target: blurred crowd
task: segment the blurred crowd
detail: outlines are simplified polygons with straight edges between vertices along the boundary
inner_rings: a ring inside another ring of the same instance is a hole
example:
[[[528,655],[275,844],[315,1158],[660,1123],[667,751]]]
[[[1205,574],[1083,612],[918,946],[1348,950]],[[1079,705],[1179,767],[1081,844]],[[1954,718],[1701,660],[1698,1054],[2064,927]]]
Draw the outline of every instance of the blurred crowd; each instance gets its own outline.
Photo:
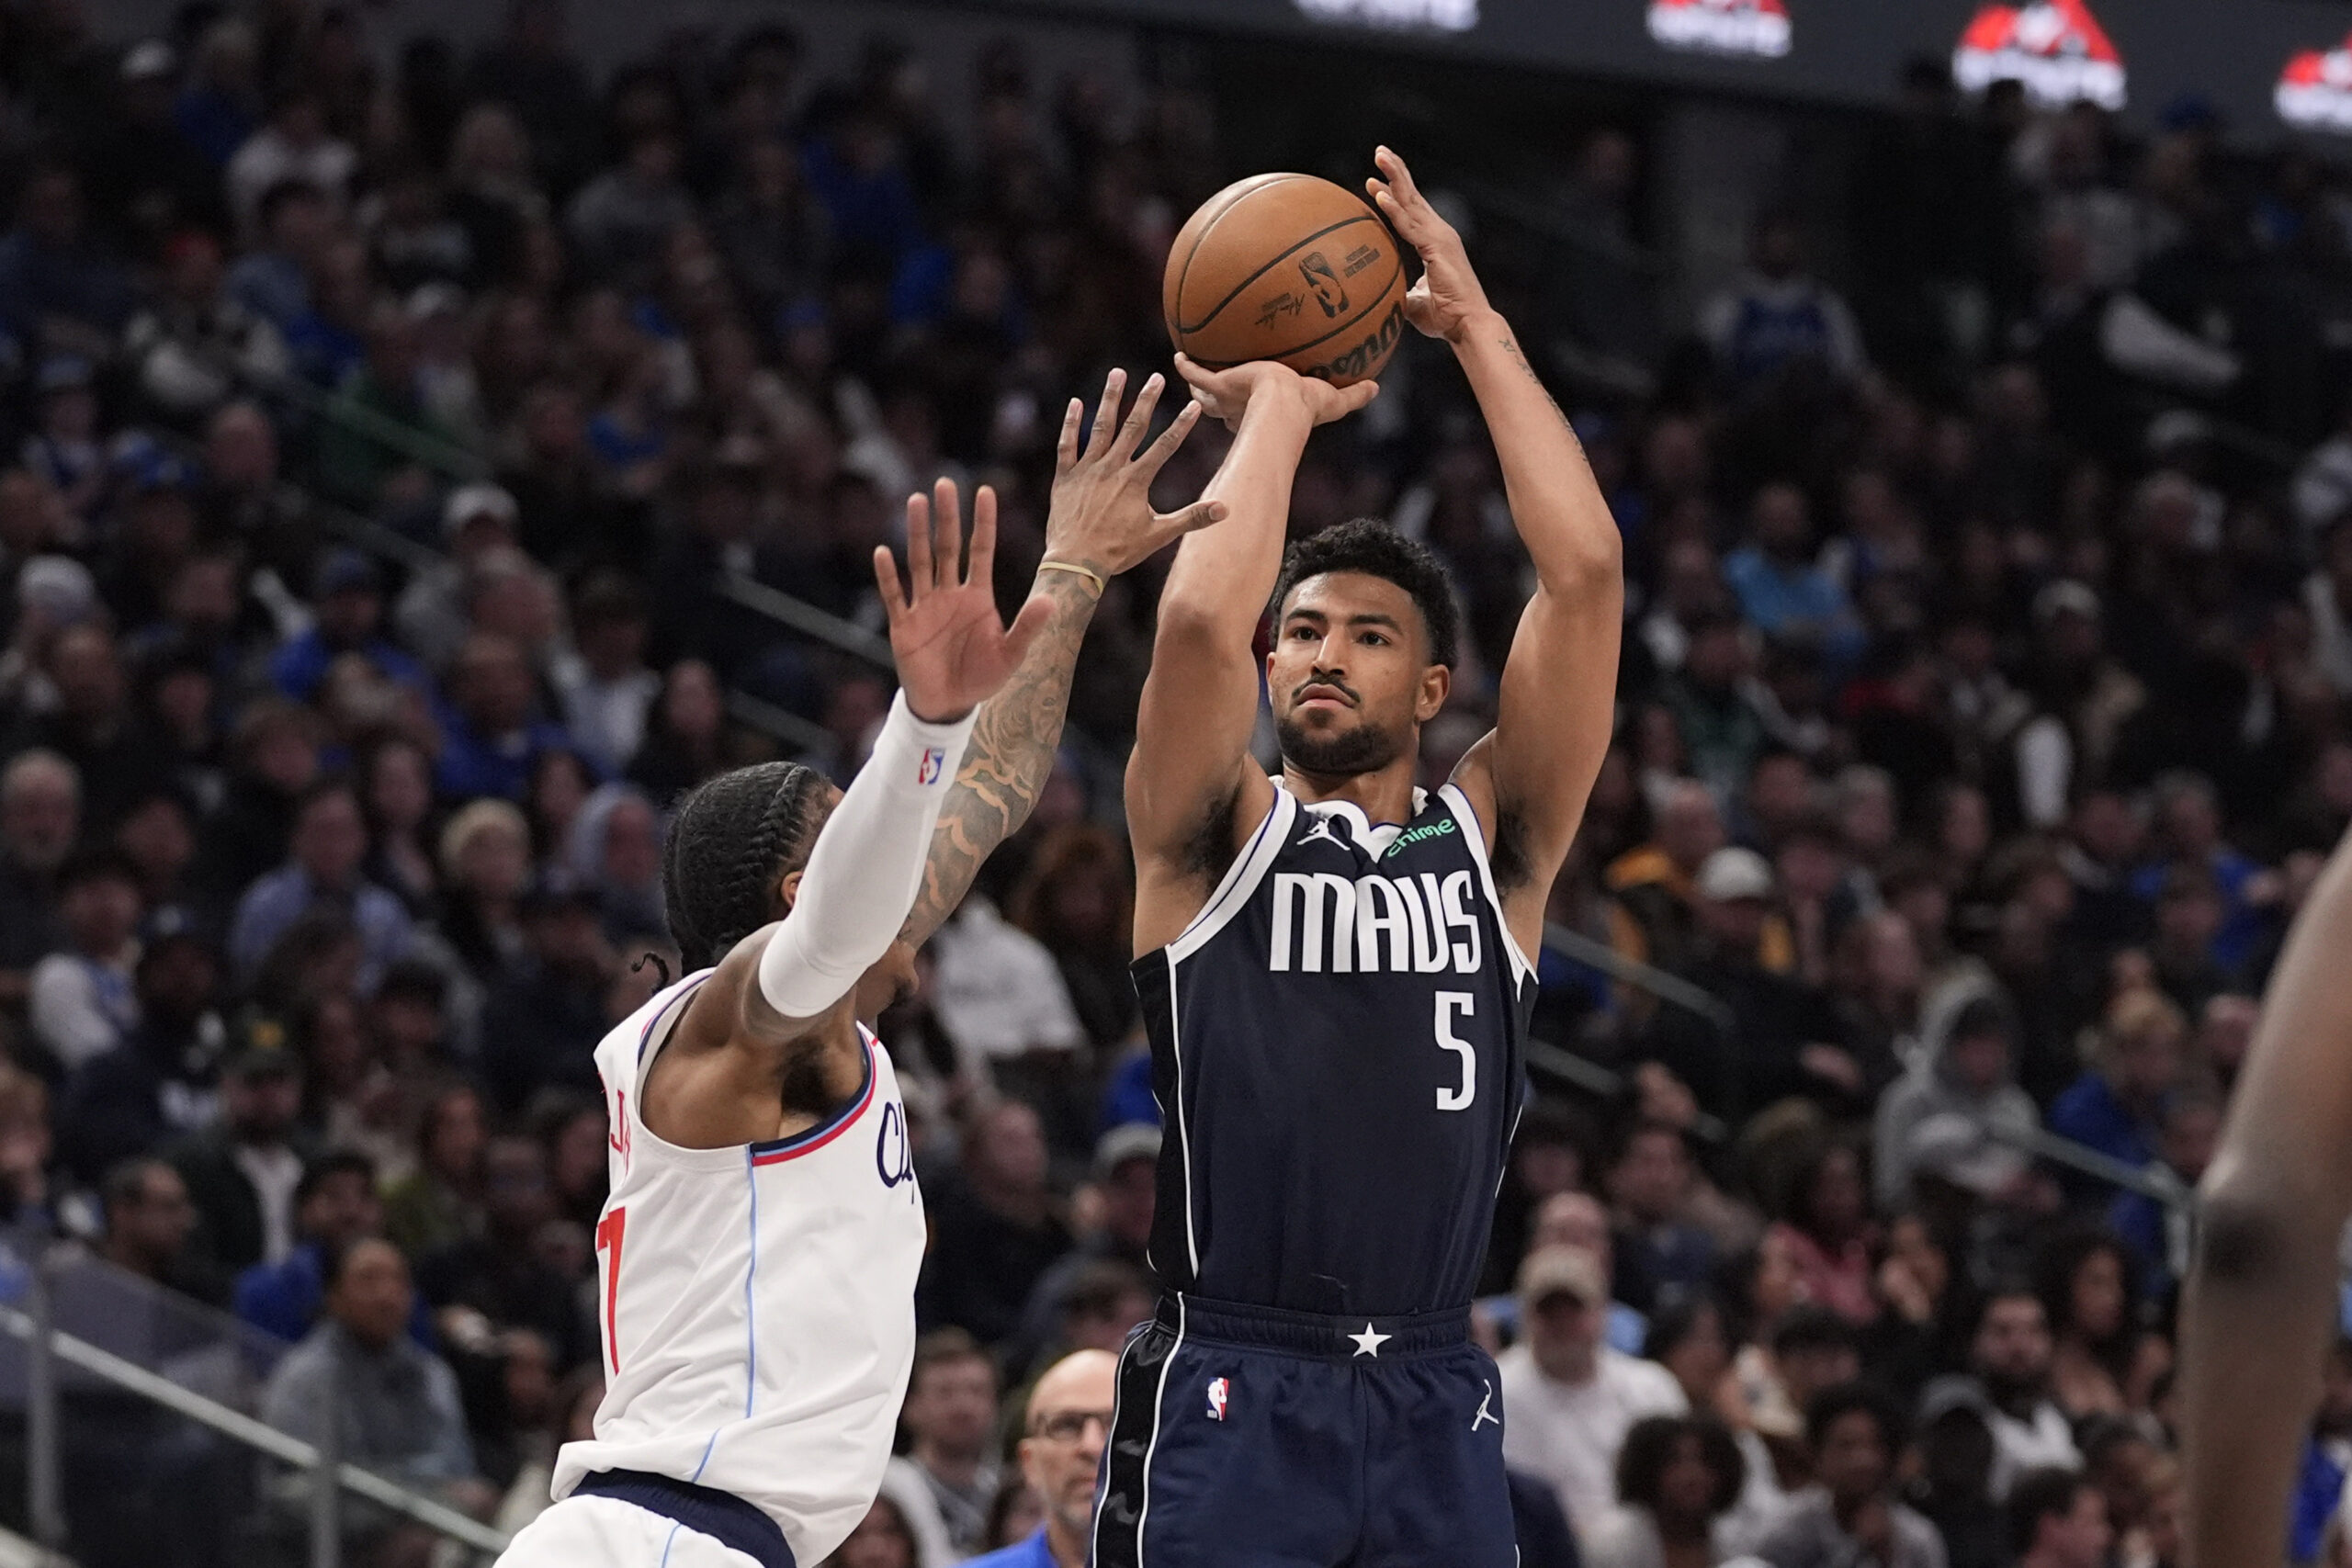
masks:
[[[570,45],[559,0],[515,0],[482,47],[376,35],[376,17],[321,0],[189,1],[156,37],[98,38],[74,0],[8,0],[0,33],[0,1207],[20,1237],[51,1238],[287,1342],[260,1413],[508,1529],[543,1506],[553,1446],[585,1426],[602,1387],[593,1292],[607,1133],[589,1052],[672,968],[659,877],[665,814],[684,788],[739,761],[797,755],[845,783],[889,699],[867,562],[909,493],[943,476],[998,487],[1008,598],[1035,563],[1062,400],[1167,361],[1156,288],[1170,234],[1204,196],[1264,161],[1220,140],[1213,84],[1040,73],[1016,40],[979,49],[963,83],[884,39],[820,74],[788,28],[693,31],[597,80]],[[2336,169],[2299,150],[2249,158],[2193,103],[2135,140],[2094,108],[2040,113],[2005,85],[1972,104],[1925,64],[1866,128],[1836,221],[1759,204],[1741,275],[1677,308],[1645,243],[1664,206],[1635,134],[1606,129],[1558,152],[1555,246],[1488,276],[1569,408],[1629,546],[1621,728],[1551,910],[1534,1088],[1500,1201],[1477,1322],[1497,1351],[1528,1568],[2173,1568],[2179,1548],[2169,1337],[2186,1219],[2285,929],[2352,810],[2352,422],[2342,428],[2352,308],[2352,202]],[[888,1017],[933,1231],[900,1457],[841,1568],[942,1568],[994,1548],[1074,1568],[1102,1434],[1084,1393],[1155,1298],[1146,1253],[1159,1134],[1126,971],[1132,873],[1117,807],[1162,562],[1113,584],[1080,660],[1066,746],[1035,815],[922,956],[922,988]],[[1483,730],[1528,574],[1467,390],[1442,355],[1408,343],[1366,414],[1317,435],[1295,487],[1295,533],[1369,513],[1429,541],[1454,568],[1472,631],[1452,706],[1423,737],[1431,785]],[[300,1537],[300,1495],[279,1487],[233,1549],[208,1499],[68,1465],[78,1561],[206,1563]],[[2352,1450],[2352,1344],[2329,1363],[2285,1559],[2352,1562],[2335,1517]],[[424,1563],[427,1536],[353,1502],[349,1561]],[[1224,437],[1204,430],[1163,473],[1163,505],[1197,495]],[[833,617],[811,638],[760,608],[764,590]]]

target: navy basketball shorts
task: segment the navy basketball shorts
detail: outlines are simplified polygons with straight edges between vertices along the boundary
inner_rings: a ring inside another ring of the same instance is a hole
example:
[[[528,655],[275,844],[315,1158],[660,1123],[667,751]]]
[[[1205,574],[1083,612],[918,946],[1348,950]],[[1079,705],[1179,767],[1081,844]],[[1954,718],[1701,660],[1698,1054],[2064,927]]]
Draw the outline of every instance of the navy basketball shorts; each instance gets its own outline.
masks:
[[[1154,1319],[1131,1336],[1121,1357],[1113,1427],[1104,1450],[1091,1556],[1091,1568],[1513,1568],[1517,1553],[1503,1460],[1500,1382],[1493,1359],[1468,1339],[1466,1310],[1399,1318],[1339,1319],[1180,1297],[1163,1300]]]

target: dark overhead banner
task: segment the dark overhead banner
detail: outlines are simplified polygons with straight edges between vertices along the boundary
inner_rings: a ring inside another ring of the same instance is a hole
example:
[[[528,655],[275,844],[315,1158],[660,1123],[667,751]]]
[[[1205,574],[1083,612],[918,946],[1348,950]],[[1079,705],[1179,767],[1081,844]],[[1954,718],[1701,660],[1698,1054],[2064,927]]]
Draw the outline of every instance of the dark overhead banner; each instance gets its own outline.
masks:
[[[2045,106],[2086,99],[2146,125],[2194,102],[2221,115],[2233,133],[2262,140],[2289,132],[2352,137],[2352,10],[2338,0],[1009,0],[1023,9],[1173,23],[1270,35],[1324,36],[1470,58],[1692,86],[1868,104],[1891,101],[1905,62],[1924,57],[1949,62],[1956,80],[1973,91],[2008,78]]]

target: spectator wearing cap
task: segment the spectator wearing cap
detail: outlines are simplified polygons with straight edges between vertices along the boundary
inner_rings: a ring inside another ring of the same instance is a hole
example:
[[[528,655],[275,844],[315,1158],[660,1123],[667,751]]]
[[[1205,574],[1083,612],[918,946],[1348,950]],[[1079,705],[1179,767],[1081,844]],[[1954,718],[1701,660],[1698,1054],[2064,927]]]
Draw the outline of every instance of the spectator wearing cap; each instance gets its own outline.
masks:
[[[1932,1524],[1901,1501],[1896,1484],[1906,1436],[1902,1416],[1883,1395],[1861,1384],[1849,1383],[1818,1393],[1805,1409],[1805,1433],[1817,1483],[1792,1498],[1784,1515],[1753,1547],[1754,1555],[1773,1568],[1850,1568],[1857,1563],[1876,1562],[1883,1568],[1946,1568],[1944,1543]]]
[[[200,1221],[199,1239],[209,1259],[233,1273],[261,1261],[281,1261],[294,1244],[294,1198],[308,1152],[299,1123],[301,1102],[300,1067],[273,1022],[262,1019],[249,1029],[249,1041],[223,1063],[220,1081],[220,1117],[213,1125],[175,1147],[170,1159],[187,1184]]]
[[[51,1077],[59,1079],[123,1044],[140,1021],[132,973],[140,951],[135,937],[143,910],[136,871],[118,851],[87,851],[67,862],[59,875],[59,909],[68,945],[41,958],[30,974],[28,1021]]]
[[[1644,1416],[1683,1415],[1688,1405],[1679,1386],[1666,1369],[1610,1348],[1602,1338],[1609,1288],[1600,1262],[1589,1252],[1555,1247],[1532,1251],[1522,1264],[1517,1287],[1524,1334],[1498,1359],[1501,1403],[1510,1415],[1502,1437],[1506,1461],[1551,1483],[1580,1540],[1589,1541],[1607,1521],[1614,1506],[1616,1465],[1626,1434]]]
[[[221,230],[227,214],[216,169],[178,126],[173,112],[180,63],[174,46],[158,38],[134,43],[121,57],[113,111],[96,126],[81,156],[96,227],[129,254],[150,254],[167,233],[186,224]]]
[[[228,289],[220,243],[205,230],[186,227],[172,234],[164,245],[161,288],[152,303],[132,318],[123,337],[123,353],[134,369],[141,393],[162,415],[186,426],[202,422],[244,388],[266,389],[291,371],[290,356],[277,325],[242,302]]]
[[[1697,942],[1696,878],[1712,853],[1724,846],[1726,836],[1721,810],[1713,793],[1694,780],[1671,784],[1657,808],[1655,834],[1649,841],[1623,854],[1607,867],[1602,881],[1611,898],[1609,918],[1611,945],[1626,959],[1668,968],[1689,957]]]
[[[81,788],[78,769],[53,750],[39,749],[19,752],[0,768],[0,1005],[19,1006],[28,995],[29,970],[65,939],[59,920],[57,875],[80,836]]]
[[[1924,1013],[1916,1065],[1882,1097],[1875,1112],[1873,1166],[1877,1200],[1883,1213],[1905,1207],[1919,1176],[1932,1176],[1988,1201],[2018,1201],[2029,1196],[2032,1176],[2030,1158],[1989,1135],[1988,1128],[2038,1131],[2041,1119],[2032,1100],[2015,1082],[2014,1027],[1998,990],[1982,979],[1949,984]]]
[[[467,576],[475,563],[492,552],[515,545],[516,507],[512,495],[493,484],[469,484],[452,491],[441,511],[441,535],[447,556],[413,574],[398,600],[393,617],[402,643],[431,667],[440,668],[454,657],[469,629],[465,602]]]
[[[225,1301],[224,1282],[216,1264],[203,1251],[196,1235],[201,1219],[184,1179],[172,1165],[153,1156],[137,1156],[109,1170],[100,1188],[104,1228],[96,1248],[99,1256],[113,1266],[210,1304]]]
[[[324,1275],[329,1255],[381,1233],[383,1218],[374,1165],[364,1153],[334,1149],[314,1158],[305,1168],[295,1195],[296,1246],[281,1262],[254,1264],[235,1276],[232,1307],[241,1320],[289,1343],[303,1338],[316,1324],[325,1295]],[[411,1314],[409,1331],[417,1343],[429,1348],[433,1342],[429,1311],[420,1295]]]
[[[171,586],[180,568],[193,557],[198,542],[198,520],[193,502],[194,471],[184,460],[141,434],[115,441],[109,461],[117,503],[113,521],[115,565],[101,578],[102,591],[118,625],[137,633],[153,626],[164,615]]]
[[[430,678],[415,660],[382,635],[383,600],[381,576],[374,563],[361,552],[346,547],[331,550],[320,562],[312,581],[316,620],[310,629],[289,640],[272,660],[269,674],[279,691],[296,701],[310,702],[335,660],[350,653],[360,655],[389,679],[419,692],[430,693]]]
[[[365,879],[360,869],[367,849],[365,823],[356,796],[348,784],[329,780],[311,787],[295,805],[288,862],[256,880],[237,905],[230,933],[230,955],[240,975],[253,976],[276,942],[307,912],[322,908],[337,911],[350,919],[362,944],[358,985],[363,993],[370,991],[385,968],[406,954],[414,938],[410,916],[396,896]]]
[[[344,1459],[471,1512],[486,1512],[495,1498],[477,1478],[457,1381],[447,1364],[408,1336],[415,1295],[408,1265],[397,1248],[382,1239],[365,1237],[325,1254],[323,1316],[297,1348],[277,1363],[262,1393],[260,1415],[273,1427],[309,1442],[327,1441],[329,1420],[336,1421]],[[431,1544],[421,1529],[378,1507],[347,1498],[342,1516],[345,1560],[355,1562],[406,1562],[428,1557]],[[308,1517],[309,1472],[283,1479],[278,1498],[291,1520]]]
[[[227,1034],[219,1014],[220,962],[212,947],[185,910],[166,908],[151,917],[139,949],[133,977],[137,1022],[120,1044],[87,1061],[68,1077],[57,1117],[63,1162],[82,1179],[94,1181],[124,1158],[202,1132],[217,1113],[217,1072]]]
[[[571,748],[568,735],[537,710],[537,681],[524,650],[512,638],[478,631],[465,638],[449,670],[447,698],[438,712],[443,745],[436,764],[436,784],[441,794],[451,797],[487,796],[521,802],[542,752]]]
[[[1728,845],[1708,855],[1691,886],[1695,932],[1685,955],[1667,968],[1718,998],[1739,1021],[1739,1047],[1736,1055],[1710,1021],[1681,1008],[1656,1010],[1642,1037],[1642,1051],[1691,1088],[1703,1110],[1729,1118],[1791,1095],[1805,1096],[1840,1111],[1866,1104],[1876,1084],[1849,1052],[1828,1043],[1839,1037],[1826,998],[1793,976],[1794,945],[1786,924],[1774,908],[1775,881],[1770,864],[1752,850]]]
[[[650,626],[643,600],[626,581],[607,573],[593,579],[582,589],[572,607],[573,650],[558,657],[551,673],[569,736],[589,761],[613,777],[625,772],[645,740],[650,713],[662,689],[662,678],[647,665],[645,656]]]

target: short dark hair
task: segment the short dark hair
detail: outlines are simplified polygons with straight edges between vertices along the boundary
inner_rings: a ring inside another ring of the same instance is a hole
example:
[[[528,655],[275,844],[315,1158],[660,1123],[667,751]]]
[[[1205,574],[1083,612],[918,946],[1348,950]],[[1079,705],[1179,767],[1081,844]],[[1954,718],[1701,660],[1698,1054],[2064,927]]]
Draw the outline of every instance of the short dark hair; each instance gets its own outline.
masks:
[[[368,1155],[355,1149],[338,1149],[327,1152],[311,1160],[304,1168],[295,1190],[294,1200],[297,1211],[335,1176],[356,1175],[372,1190],[378,1178],[374,1162]]]
[[[1867,1415],[1876,1423],[1892,1463],[1907,1439],[1907,1424],[1899,1406],[1884,1392],[1867,1382],[1854,1382],[1831,1386],[1815,1396],[1804,1411],[1804,1428],[1807,1446],[1818,1453],[1830,1429],[1840,1418],[1858,1413]]]
[[[961,1327],[947,1326],[922,1335],[915,1345],[908,1382],[908,1393],[911,1395],[926,1372],[944,1365],[974,1359],[989,1366],[992,1373],[998,1370],[996,1360],[973,1335]]]
[[[101,1182],[100,1192],[103,1211],[109,1221],[119,1209],[147,1201],[147,1179],[159,1169],[176,1175],[175,1168],[161,1158],[151,1156],[135,1156],[119,1162],[107,1170]]]
[[[1727,1512],[1738,1502],[1746,1482],[1747,1463],[1731,1432],[1722,1422],[1710,1416],[1657,1416],[1636,1422],[1624,1438],[1616,1463],[1616,1493],[1621,1502],[1657,1510],[1662,1477],[1684,1438],[1697,1439],[1702,1459],[1714,1476],[1715,1483],[1708,1504],[1711,1517]]]
[[[1816,1304],[1802,1303],[1789,1310],[1770,1332],[1770,1346],[1776,1357],[1810,1350],[1848,1350],[1859,1353],[1860,1346],[1860,1334],[1847,1318],[1832,1310]]]
[[[81,884],[101,880],[115,880],[138,890],[142,885],[136,866],[128,854],[110,845],[78,850],[63,863],[57,874],[57,885],[61,892]]]
[[[2012,1556],[2021,1558],[2032,1550],[2044,1517],[2070,1513],[2081,1494],[2091,1484],[2080,1471],[2069,1468],[2047,1467],[2027,1472],[2014,1482],[2007,1500],[2007,1528]]]
[[[816,807],[825,782],[820,773],[798,763],[765,762],[721,773],[694,789],[680,804],[664,846],[663,891],[668,921],[687,971],[708,968],[746,936],[776,918],[777,884],[784,875],[804,864],[817,834]]]
[[[372,1246],[384,1247],[408,1269],[408,1256],[385,1237],[370,1235],[334,1243],[322,1243],[321,1248],[321,1282],[324,1292],[332,1292],[340,1283],[352,1259],[363,1248]],[[411,1269],[411,1279],[413,1283],[413,1272]]]
[[[1430,662],[1452,668],[1459,658],[1460,617],[1449,572],[1436,555],[1426,547],[1377,519],[1359,518],[1334,525],[1294,543],[1287,551],[1271,604],[1276,617],[1301,581],[1332,572],[1356,572],[1387,581],[1407,591],[1419,612],[1429,640]]]

